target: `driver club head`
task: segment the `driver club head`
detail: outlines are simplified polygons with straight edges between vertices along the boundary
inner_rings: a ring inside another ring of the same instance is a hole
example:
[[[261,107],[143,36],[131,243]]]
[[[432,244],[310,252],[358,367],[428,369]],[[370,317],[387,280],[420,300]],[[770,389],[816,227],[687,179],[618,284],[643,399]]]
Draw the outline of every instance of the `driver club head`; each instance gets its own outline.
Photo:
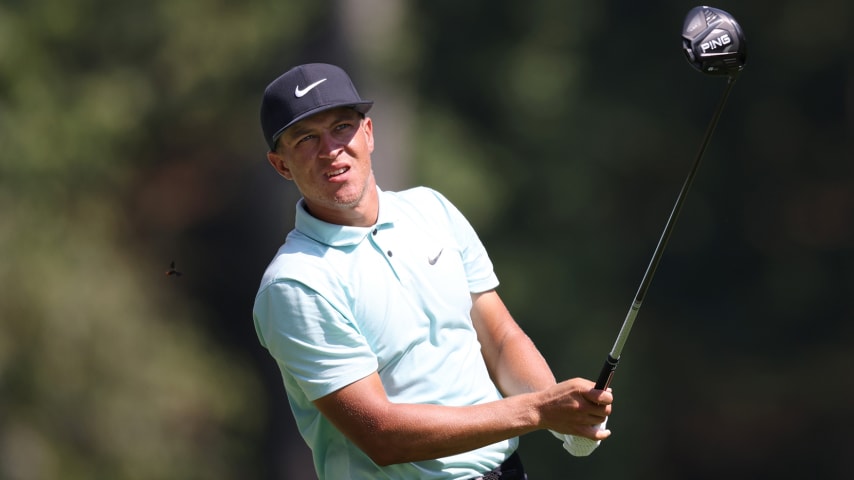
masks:
[[[698,6],[690,10],[686,16],[682,32],[683,42],[683,50],[689,63],[696,69],[706,74],[713,75],[727,75],[732,77],[742,70],[746,62],[746,42],[742,29],[733,17],[728,13],[722,10],[706,6]]]

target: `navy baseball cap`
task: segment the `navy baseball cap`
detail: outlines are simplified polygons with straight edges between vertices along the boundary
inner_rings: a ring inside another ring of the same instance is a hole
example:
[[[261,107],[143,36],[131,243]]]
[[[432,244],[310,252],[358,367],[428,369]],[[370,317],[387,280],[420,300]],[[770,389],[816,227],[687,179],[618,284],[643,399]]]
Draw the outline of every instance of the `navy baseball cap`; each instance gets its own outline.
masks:
[[[319,63],[296,66],[283,74],[267,86],[262,101],[260,113],[262,129],[270,150],[274,150],[276,142],[286,129],[304,118],[323,111],[338,107],[350,107],[363,114],[368,113],[374,102],[363,100],[357,92],[350,78],[344,70],[334,65]]]

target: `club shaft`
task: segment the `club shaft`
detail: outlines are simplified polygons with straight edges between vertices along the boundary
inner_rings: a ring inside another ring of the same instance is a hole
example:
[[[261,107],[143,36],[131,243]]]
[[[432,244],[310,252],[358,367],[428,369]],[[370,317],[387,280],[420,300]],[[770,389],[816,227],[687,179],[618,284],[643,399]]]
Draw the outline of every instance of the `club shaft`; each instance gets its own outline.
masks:
[[[606,389],[610,384],[624,347],[653,278],[678,218],[688,192],[693,182],[700,165],[704,153],[708,145],[736,79],[734,75],[728,77],[727,84],[715,109],[691,169],[682,186],[648,266],[640,283],[639,287],[614,344],[600,372],[596,385],[596,389]]]

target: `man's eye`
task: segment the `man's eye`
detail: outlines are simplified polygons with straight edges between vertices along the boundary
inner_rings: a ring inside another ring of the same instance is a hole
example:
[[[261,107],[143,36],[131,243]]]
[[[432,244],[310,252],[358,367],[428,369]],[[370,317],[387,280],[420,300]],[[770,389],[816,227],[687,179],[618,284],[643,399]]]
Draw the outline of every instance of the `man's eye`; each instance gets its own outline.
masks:
[[[301,144],[314,138],[316,137],[313,135],[307,135],[302,137],[298,140],[297,144]]]
[[[344,123],[336,126],[336,130],[338,131],[342,131],[352,127],[352,124],[348,123]]]

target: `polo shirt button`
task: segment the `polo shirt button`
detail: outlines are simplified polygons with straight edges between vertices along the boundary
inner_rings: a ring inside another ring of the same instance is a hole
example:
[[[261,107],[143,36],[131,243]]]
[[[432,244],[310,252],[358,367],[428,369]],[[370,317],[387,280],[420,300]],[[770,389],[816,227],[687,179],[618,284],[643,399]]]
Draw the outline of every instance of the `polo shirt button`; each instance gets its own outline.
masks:
[[[378,232],[379,231],[375,228],[372,232],[373,235],[376,236]]]
[[[392,257],[393,256],[392,251],[388,250],[390,251],[387,251],[387,253],[388,257]]]

